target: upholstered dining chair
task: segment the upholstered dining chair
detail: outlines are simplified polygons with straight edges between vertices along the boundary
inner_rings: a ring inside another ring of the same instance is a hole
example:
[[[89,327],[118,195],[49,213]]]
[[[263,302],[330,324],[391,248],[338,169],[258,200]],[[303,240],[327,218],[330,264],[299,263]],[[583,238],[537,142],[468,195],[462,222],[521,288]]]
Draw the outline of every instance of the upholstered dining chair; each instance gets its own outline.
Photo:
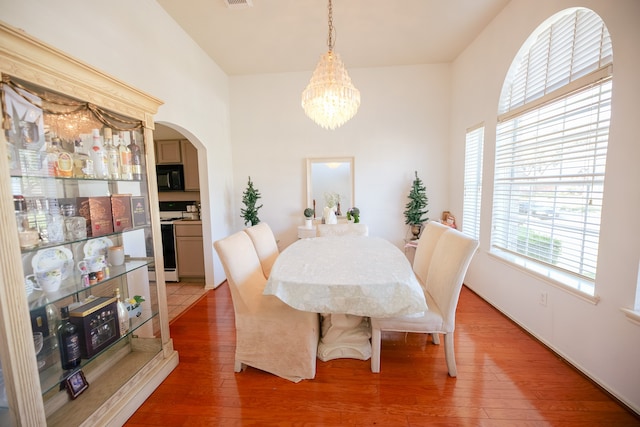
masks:
[[[240,372],[249,366],[271,373],[294,382],[314,378],[316,371],[316,359],[319,336],[319,321],[318,314],[296,310],[283,302],[275,296],[263,295],[266,280],[263,274],[259,259],[252,242],[247,233],[240,231],[213,244],[220,257],[231,293],[235,316],[236,340],[234,371]]]
[[[341,223],[337,224],[317,224],[317,237],[336,236],[368,236],[368,227],[366,224],[358,223]]]
[[[267,223],[262,222],[246,229],[244,231],[248,234],[254,246],[260,261],[265,278],[269,277],[273,265],[279,254],[279,251],[276,240],[271,228]]]
[[[412,266],[415,274],[422,288],[426,293],[426,281],[431,260],[436,246],[442,234],[451,228],[441,223],[434,221],[430,221],[426,225],[419,239],[415,252]],[[438,332],[431,334],[434,344],[440,344]]]
[[[444,232],[451,228],[435,221],[432,221],[427,223],[418,241],[413,260],[413,271],[424,289],[430,264],[436,246],[440,238]]]
[[[469,237],[458,231],[450,228],[442,233],[435,246],[431,259],[425,284],[425,295],[427,302],[428,310],[418,317],[407,316],[391,318],[372,318],[372,346],[371,369],[375,373],[380,372],[381,342],[381,331],[394,331],[433,334],[444,334],[445,356],[449,375],[454,378],[458,375],[455,361],[454,346],[455,315],[460,292],[467,269],[478,246],[478,241]]]

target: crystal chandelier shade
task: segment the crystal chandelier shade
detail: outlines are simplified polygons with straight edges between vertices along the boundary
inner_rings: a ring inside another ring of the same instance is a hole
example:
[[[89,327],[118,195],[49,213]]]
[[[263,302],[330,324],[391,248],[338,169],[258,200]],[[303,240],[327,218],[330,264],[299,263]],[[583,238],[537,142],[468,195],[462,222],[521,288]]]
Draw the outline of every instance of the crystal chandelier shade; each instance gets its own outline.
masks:
[[[321,127],[332,130],[344,124],[356,114],[360,105],[360,92],[354,86],[338,54],[333,51],[333,33],[331,0],[329,0],[329,37],[328,41],[329,51],[321,56],[309,83],[302,94],[302,106],[307,116]]]

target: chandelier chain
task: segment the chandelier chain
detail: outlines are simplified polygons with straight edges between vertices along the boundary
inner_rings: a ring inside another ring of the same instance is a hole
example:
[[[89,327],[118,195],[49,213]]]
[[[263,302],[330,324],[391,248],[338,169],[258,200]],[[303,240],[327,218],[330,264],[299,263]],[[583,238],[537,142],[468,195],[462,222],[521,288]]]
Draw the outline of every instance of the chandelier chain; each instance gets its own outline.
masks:
[[[332,0],[328,0],[328,40],[327,44],[329,49],[329,51],[333,51],[335,43],[334,36],[334,32],[335,30],[333,26],[333,21],[332,14],[333,16],[332,5]]]

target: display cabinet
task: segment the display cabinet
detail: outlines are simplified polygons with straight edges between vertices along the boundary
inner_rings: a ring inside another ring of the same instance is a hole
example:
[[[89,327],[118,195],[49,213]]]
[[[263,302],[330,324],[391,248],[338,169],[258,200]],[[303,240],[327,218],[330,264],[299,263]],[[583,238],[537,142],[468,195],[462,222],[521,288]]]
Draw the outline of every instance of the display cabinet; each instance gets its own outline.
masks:
[[[0,386],[0,425],[40,426],[45,425],[121,425],[179,362],[169,335],[165,286],[163,272],[153,140],[153,118],[161,102],[4,24],[0,24],[0,60],[3,130],[0,137],[0,223],[3,236],[0,242],[0,349],[3,382]],[[68,311],[72,334],[65,340],[67,330],[58,329]],[[148,267],[156,264],[156,282],[149,282]]]

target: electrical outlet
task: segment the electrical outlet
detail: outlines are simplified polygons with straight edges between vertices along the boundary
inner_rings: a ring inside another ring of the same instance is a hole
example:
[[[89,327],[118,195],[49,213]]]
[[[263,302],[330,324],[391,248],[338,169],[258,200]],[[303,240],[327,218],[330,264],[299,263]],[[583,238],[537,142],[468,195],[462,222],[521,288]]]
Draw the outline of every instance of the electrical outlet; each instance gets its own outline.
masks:
[[[541,291],[539,297],[539,304],[546,307],[547,306],[547,302],[548,296],[547,292]]]

